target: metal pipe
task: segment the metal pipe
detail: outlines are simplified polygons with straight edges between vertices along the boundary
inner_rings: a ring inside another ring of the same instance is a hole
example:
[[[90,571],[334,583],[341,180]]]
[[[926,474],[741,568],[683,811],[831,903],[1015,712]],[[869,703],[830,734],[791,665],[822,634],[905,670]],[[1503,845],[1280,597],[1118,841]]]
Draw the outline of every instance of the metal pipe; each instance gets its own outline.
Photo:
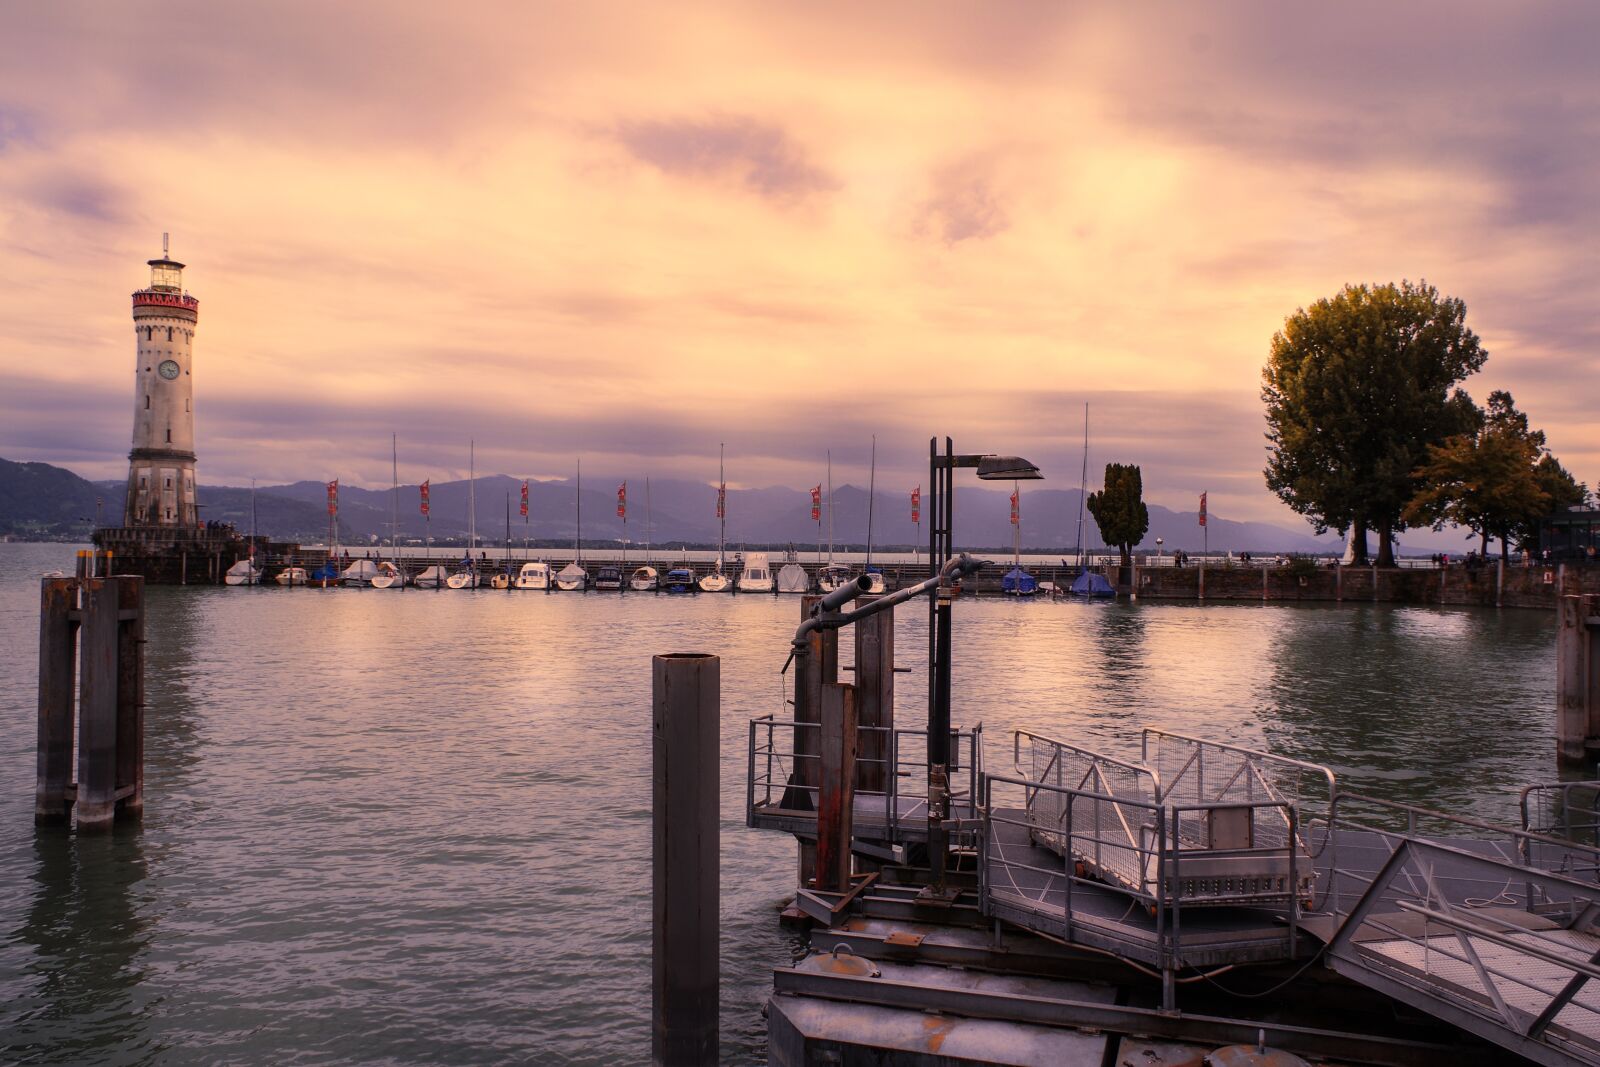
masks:
[[[796,654],[804,654],[807,636],[816,630],[837,629],[896,606],[937,588],[948,578],[973,575],[992,562],[987,560],[977,560],[964,553],[948,560],[936,575],[916,584],[877,598],[848,612],[837,611],[838,607],[860,595],[870,583],[865,575],[859,576],[855,583],[840,588],[822,598],[813,610],[813,614],[800,625],[792,641]]]

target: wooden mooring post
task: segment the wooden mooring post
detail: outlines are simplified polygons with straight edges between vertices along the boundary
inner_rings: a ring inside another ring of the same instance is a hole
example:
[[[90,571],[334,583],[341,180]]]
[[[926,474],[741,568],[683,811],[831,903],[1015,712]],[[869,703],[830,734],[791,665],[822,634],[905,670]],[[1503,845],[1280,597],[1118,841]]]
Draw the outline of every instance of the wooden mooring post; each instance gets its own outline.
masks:
[[[720,836],[720,659],[710,654],[668,654],[653,658],[652,912],[652,1060],[661,1067],[688,1067],[718,1063]]]
[[[1600,596],[1563,595],[1559,598],[1556,660],[1557,682],[1557,727],[1558,765],[1565,767],[1582,767],[1593,761],[1593,752],[1600,747]]]
[[[99,573],[109,562],[109,554],[80,553],[77,577],[43,579],[41,591],[40,655],[35,823],[44,825],[74,820],[80,831],[108,830],[117,819],[138,819],[142,813],[143,757],[143,579],[136,576],[105,576]],[[76,775],[73,779],[74,735],[76,739]]]

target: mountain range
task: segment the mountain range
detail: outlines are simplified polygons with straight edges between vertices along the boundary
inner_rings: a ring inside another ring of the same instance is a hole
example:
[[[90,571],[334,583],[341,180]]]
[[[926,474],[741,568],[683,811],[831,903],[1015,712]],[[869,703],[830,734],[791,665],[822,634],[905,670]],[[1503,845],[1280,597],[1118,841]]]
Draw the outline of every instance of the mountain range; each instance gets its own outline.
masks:
[[[340,485],[337,538],[347,545],[389,538],[393,512],[403,539],[462,539],[469,534],[469,499],[474,499],[479,542],[497,543],[505,537],[509,510],[511,539],[566,544],[577,535],[579,492],[574,480],[531,482],[528,521],[519,514],[521,481],[502,475],[477,477],[475,489],[465,480],[431,484],[429,519],[420,514],[418,485],[403,485],[396,491]],[[588,478],[581,494],[583,540],[588,545],[626,538],[634,543],[713,545],[718,541],[715,486],[687,480],[656,480],[628,483],[627,525],[616,515],[618,478]],[[90,482],[59,466],[0,460],[0,534],[18,539],[84,540],[97,522],[116,524],[122,512],[124,488],[122,481]],[[201,516],[283,540],[321,543],[329,535],[325,482],[303,481],[257,488],[200,486]],[[727,491],[728,544],[812,546],[828,538],[828,502],[824,500],[822,524],[810,520],[810,492],[781,486]],[[1080,491],[1024,485],[1020,497],[1022,547],[1026,550],[1075,552],[1080,518]],[[1210,549],[1240,552],[1330,552],[1339,548],[1336,536],[1318,537],[1270,524],[1223,519],[1212,512],[1208,518]],[[962,486],[955,493],[958,543],[978,549],[1010,548],[1009,485],[999,488]],[[874,544],[887,548],[924,542],[929,529],[913,527],[906,493],[879,491],[871,509]],[[865,545],[868,535],[869,494],[865,488],[845,484],[832,492],[832,536],[836,546]],[[1195,515],[1148,503],[1151,525],[1143,543],[1147,550],[1161,537],[1166,550],[1199,551],[1205,538]],[[1086,546],[1099,549],[1103,540],[1085,508],[1081,516]]]

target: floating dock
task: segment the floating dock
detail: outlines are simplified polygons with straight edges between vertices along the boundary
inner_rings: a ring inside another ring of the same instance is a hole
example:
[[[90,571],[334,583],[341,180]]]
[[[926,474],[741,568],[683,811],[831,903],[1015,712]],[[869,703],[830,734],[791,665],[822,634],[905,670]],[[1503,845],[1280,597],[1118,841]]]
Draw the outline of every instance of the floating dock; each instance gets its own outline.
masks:
[[[982,727],[952,728],[942,765],[928,745],[929,732],[893,724],[892,670],[858,657],[852,685],[838,685],[837,629],[831,653],[814,627],[866,621],[836,610],[830,625],[813,601],[795,645],[812,644],[793,677],[793,711],[752,719],[747,739],[746,824],[796,836],[802,872],[787,919],[805,929],[805,955],[794,965],[775,969],[768,1013],[772,1064],[1110,1064],[1155,1067],[1165,1064],[1600,1064],[1600,783],[1535,786],[1524,792],[1522,825],[1504,826],[1347,792],[1327,769],[1218,742],[1150,729],[1131,738],[1121,759],[1023,731],[1010,737],[1010,766],[988,768]],[[885,691],[889,713],[864,724],[853,713],[859,690]]]

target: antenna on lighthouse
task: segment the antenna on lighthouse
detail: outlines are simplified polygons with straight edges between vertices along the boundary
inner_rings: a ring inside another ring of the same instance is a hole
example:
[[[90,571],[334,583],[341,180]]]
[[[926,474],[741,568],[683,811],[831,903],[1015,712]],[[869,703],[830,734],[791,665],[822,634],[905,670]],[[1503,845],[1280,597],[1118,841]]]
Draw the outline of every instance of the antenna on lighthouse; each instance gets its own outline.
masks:
[[[169,258],[169,232],[163,232],[163,258]]]

